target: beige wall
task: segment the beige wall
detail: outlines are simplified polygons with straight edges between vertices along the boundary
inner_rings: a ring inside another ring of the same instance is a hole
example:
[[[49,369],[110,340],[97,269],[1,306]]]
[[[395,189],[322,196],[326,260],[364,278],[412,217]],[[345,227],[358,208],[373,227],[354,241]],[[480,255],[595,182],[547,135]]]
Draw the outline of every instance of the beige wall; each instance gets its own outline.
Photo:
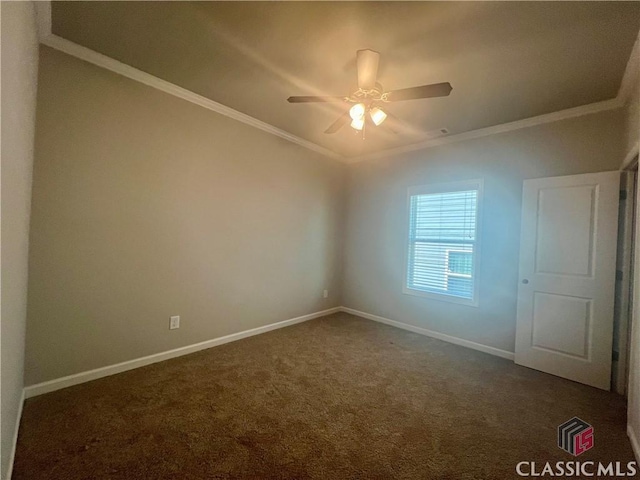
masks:
[[[340,305],[340,264],[344,165],[258,130],[51,49],[41,47],[35,155],[27,336],[26,381],[28,385],[188,345]],[[181,329],[169,331],[169,315],[181,315]],[[329,290],[329,299],[322,299],[323,288]]]
[[[1,454],[0,478],[7,478],[18,412],[22,396],[23,384],[27,283],[28,242],[36,100],[38,50],[36,34],[34,6],[31,2],[0,2],[1,30],[1,55],[2,59],[1,78],[2,139],[1,146],[1,263],[2,267],[1,290]]]
[[[343,299],[343,304],[347,307],[509,351],[514,349],[518,271],[521,194],[523,179],[611,170],[617,170],[623,156],[623,112],[619,110],[591,115],[493,136],[415,152],[391,159],[383,159],[353,164],[349,168]],[[479,307],[475,308],[402,294],[403,266],[406,229],[406,195],[408,186],[478,178],[484,178],[484,210],[482,223]]]

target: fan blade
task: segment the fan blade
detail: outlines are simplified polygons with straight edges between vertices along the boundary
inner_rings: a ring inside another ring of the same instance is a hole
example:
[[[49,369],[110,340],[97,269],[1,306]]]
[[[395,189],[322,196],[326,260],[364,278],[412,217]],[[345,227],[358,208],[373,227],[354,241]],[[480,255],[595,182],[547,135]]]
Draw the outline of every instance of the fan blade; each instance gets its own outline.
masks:
[[[369,90],[374,88],[376,84],[377,75],[380,53],[366,49],[366,50],[357,50],[357,63],[358,87],[362,89]]]
[[[391,102],[426,98],[441,97],[448,96],[452,90],[452,86],[448,82],[440,83],[420,86],[397,90],[387,93],[387,101]]]
[[[323,132],[326,134],[331,134],[335,133],[346,124],[347,124],[350,119],[350,113],[348,109],[330,126]]]
[[[290,103],[299,103],[322,102],[342,102],[346,101],[345,97],[335,96],[291,96],[286,100]]]

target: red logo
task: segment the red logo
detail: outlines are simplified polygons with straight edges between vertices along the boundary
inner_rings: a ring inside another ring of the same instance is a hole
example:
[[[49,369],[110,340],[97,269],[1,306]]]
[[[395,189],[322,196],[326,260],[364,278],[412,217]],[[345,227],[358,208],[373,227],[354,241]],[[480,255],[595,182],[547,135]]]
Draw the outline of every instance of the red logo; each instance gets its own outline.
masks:
[[[594,430],[592,426],[577,417],[575,417],[564,423],[558,427],[558,446],[562,449],[575,456],[578,456],[590,449],[594,446]]]

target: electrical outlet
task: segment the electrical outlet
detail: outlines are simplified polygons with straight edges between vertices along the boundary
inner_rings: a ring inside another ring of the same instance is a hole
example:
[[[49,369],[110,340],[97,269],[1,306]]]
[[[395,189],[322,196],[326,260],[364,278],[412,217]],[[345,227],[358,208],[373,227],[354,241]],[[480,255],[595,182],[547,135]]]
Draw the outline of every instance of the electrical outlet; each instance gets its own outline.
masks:
[[[178,329],[180,326],[180,316],[171,316],[170,319],[170,329]]]
[[[328,298],[328,290],[325,289],[323,292],[323,298]]]

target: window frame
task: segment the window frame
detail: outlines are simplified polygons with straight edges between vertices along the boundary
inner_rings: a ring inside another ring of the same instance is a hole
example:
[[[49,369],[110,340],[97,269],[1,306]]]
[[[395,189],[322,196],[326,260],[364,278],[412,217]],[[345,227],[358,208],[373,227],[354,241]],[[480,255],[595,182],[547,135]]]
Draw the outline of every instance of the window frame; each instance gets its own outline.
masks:
[[[403,280],[402,290],[403,294],[474,307],[479,307],[479,285],[482,236],[482,220],[484,189],[484,179],[474,179],[454,182],[429,184],[408,187],[407,191],[406,204],[404,248],[405,248],[404,257]],[[409,262],[411,235],[411,197],[417,195],[440,193],[449,193],[474,189],[478,192],[477,197],[475,237],[472,277],[473,281],[473,297],[469,299],[440,293],[430,292],[409,288],[408,283]]]

